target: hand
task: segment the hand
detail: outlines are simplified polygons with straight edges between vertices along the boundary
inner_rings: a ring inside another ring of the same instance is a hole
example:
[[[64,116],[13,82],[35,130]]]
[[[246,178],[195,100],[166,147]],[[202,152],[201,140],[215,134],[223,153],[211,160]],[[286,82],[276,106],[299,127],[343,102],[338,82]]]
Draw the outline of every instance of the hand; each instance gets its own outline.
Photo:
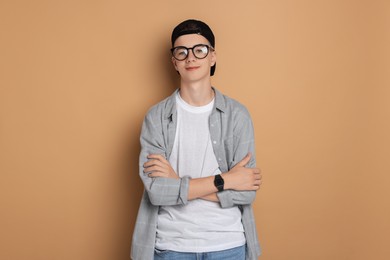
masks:
[[[234,166],[231,170],[226,173],[223,173],[222,176],[225,181],[225,189],[230,189],[243,191],[244,190],[250,191],[259,189],[262,183],[262,177],[260,169],[256,168],[248,168],[244,167],[249,163],[251,156],[249,152],[243,159]]]
[[[172,178],[179,179],[178,175],[176,173],[173,169],[168,161],[161,155],[156,154],[152,154],[147,157],[149,160],[145,163],[143,164],[144,168],[143,172],[148,174],[149,177],[157,177]]]

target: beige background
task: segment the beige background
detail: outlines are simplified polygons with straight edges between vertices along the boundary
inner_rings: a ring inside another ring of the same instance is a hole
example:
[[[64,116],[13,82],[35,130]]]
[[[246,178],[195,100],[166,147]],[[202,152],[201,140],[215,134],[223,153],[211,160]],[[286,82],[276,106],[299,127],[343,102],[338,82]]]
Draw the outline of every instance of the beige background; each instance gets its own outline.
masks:
[[[177,76],[169,61],[170,33],[176,24],[187,18],[197,18],[208,22],[216,34],[218,67],[212,82],[218,89],[246,104],[252,115],[256,130],[257,159],[264,175],[264,183],[254,204],[259,234],[264,252],[261,260],[347,260],[388,259],[390,227],[390,159],[390,1],[350,0],[196,1],[54,1],[0,0],[0,260],[128,260],[133,228],[143,186],[137,176],[138,138],[143,117],[150,106],[170,94],[178,86]]]

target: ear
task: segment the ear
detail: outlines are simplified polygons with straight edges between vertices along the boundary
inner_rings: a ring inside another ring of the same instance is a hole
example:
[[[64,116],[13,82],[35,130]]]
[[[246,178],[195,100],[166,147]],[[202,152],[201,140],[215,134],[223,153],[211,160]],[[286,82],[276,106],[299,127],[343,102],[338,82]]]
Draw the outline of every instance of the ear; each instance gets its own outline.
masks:
[[[211,52],[211,66],[214,66],[216,63],[217,58],[217,54],[215,50]]]
[[[171,60],[174,67],[177,72],[178,70],[176,62],[177,64],[177,62],[175,58],[171,57]]]

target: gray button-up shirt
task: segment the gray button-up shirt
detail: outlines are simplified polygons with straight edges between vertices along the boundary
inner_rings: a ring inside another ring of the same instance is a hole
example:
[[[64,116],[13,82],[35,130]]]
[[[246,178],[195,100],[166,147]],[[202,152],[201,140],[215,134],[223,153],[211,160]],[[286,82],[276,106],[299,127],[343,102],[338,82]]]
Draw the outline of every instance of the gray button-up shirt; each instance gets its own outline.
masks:
[[[131,259],[140,260],[152,260],[154,255],[158,211],[160,206],[175,205],[182,205],[187,203],[189,183],[189,177],[184,177],[180,179],[164,178],[151,178],[143,172],[143,165],[147,160],[148,154],[162,154],[169,160],[174,142],[177,123],[176,103],[175,99],[176,91],[172,95],[151,108],[144,119],[140,138],[141,148],[139,163],[139,173],[145,188],[141,202],[133,235],[131,254]],[[246,156],[249,151],[253,155],[247,167],[256,167],[253,124],[248,111],[242,104],[222,94],[215,88],[215,103],[209,119],[210,134],[214,150],[221,172],[227,172]],[[256,191],[243,191],[225,190],[217,193],[220,202],[220,206],[224,208],[238,206],[242,213],[242,219],[246,240],[246,259],[257,259],[261,252],[257,236],[253,210],[251,204],[255,200]]]

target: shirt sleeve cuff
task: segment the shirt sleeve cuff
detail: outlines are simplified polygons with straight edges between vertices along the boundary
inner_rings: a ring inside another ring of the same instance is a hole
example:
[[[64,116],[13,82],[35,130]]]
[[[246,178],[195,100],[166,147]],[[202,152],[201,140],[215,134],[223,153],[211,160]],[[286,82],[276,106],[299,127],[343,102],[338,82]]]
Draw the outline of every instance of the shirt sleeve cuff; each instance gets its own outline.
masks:
[[[181,200],[181,204],[187,204],[188,200],[188,196],[189,184],[190,177],[189,176],[185,176],[181,178],[180,188],[179,193],[180,191],[179,198]]]
[[[217,197],[219,198],[220,204],[222,208],[229,208],[234,206],[232,195],[230,191],[226,190],[217,193]]]

